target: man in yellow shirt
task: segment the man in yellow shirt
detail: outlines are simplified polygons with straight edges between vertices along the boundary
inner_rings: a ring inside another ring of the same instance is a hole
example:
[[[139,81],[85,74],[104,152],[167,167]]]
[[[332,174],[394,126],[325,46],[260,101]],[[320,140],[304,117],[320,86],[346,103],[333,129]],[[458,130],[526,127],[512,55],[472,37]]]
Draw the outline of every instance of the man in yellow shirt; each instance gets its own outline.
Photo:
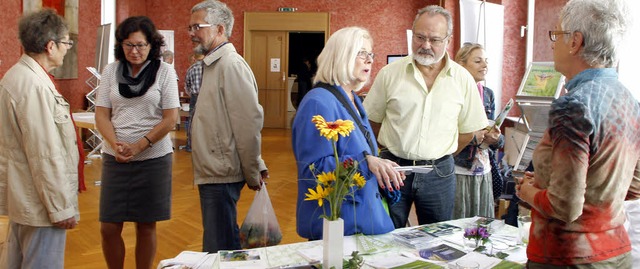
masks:
[[[414,21],[412,44],[413,54],[390,64],[380,70],[364,103],[365,108],[382,149],[381,157],[395,161],[402,166],[415,165],[433,165],[433,170],[428,173],[414,173],[408,176],[401,190],[402,196],[398,202],[390,205],[390,213],[396,228],[405,227],[412,203],[415,203],[419,224],[432,223],[451,219],[454,202],[456,179],[454,172],[454,161],[452,156],[474,139],[478,142],[482,142],[483,130],[488,124],[474,78],[461,66],[449,59],[446,49],[452,34],[452,18],[448,11],[438,6],[427,6],[419,11]]]

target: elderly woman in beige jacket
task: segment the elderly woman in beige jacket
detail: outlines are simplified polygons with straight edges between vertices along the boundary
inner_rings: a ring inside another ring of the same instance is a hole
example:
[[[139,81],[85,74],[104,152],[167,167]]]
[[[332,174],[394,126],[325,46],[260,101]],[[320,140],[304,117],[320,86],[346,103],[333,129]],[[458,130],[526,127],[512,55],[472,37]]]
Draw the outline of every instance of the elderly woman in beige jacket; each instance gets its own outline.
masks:
[[[4,76],[0,84],[0,121],[3,125],[0,129],[0,214],[9,216],[9,229],[5,248],[0,259],[0,268],[63,268],[66,230],[76,227],[79,215],[77,202],[79,154],[75,129],[70,113],[70,106],[62,95],[58,92],[52,79],[48,72],[62,65],[64,56],[74,43],[69,38],[69,30],[63,19],[52,10],[47,9],[27,15],[19,21],[19,35],[24,53],[19,60]]]

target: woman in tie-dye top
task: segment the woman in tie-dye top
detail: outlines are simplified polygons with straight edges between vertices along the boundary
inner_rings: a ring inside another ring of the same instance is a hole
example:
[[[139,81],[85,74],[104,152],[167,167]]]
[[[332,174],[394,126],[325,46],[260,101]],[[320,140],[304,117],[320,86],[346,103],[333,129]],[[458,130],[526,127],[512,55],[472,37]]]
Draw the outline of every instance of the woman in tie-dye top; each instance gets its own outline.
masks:
[[[555,30],[549,32],[554,55],[555,69],[566,76],[568,93],[552,103],[549,118],[549,126],[532,156],[536,174],[528,173],[518,187],[518,196],[532,206],[532,224],[527,252],[529,261],[528,268],[631,268],[630,241],[624,226],[623,202],[626,198],[635,199],[639,198],[637,165],[640,158],[640,106],[629,91],[619,82],[614,68],[617,60],[617,47],[626,31],[626,9],[614,1],[590,0],[570,0],[564,8]]]

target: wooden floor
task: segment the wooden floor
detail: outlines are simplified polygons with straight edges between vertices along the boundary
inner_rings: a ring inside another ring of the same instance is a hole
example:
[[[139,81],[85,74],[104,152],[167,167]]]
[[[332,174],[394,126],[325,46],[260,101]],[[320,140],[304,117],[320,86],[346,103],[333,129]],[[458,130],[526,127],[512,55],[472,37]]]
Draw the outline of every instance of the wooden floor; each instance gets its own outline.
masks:
[[[173,176],[173,194],[172,219],[157,223],[157,237],[158,245],[154,268],[160,260],[174,257],[183,250],[201,251],[202,239],[201,213],[197,188],[194,187],[190,153],[180,150],[176,150],[174,155]],[[265,129],[263,133],[262,148],[262,155],[269,168],[270,176],[267,187],[283,233],[282,243],[300,242],[305,240],[297,235],[295,229],[295,211],[297,190],[295,161],[292,153],[290,130],[280,129]],[[65,259],[65,268],[78,269],[106,268],[101,248],[101,239],[99,229],[98,215],[100,186],[94,183],[100,179],[101,164],[100,159],[91,159],[92,163],[85,166],[85,174],[88,191],[79,194],[81,220],[78,227],[68,232]],[[135,268],[134,258],[135,240],[135,227],[130,223],[126,223],[123,233],[126,247],[125,268]],[[238,209],[239,225],[244,219],[254,196],[254,192],[245,187],[240,198]],[[175,139],[175,145],[185,145],[186,139],[184,128],[171,134]]]

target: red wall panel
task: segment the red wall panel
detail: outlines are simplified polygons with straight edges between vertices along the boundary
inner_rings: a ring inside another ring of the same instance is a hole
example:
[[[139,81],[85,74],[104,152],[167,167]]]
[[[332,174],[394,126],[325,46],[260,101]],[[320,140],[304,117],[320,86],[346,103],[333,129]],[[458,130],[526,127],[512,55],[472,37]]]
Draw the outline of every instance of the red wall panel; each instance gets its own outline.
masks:
[[[411,28],[415,13],[419,8],[432,4],[442,4],[457,18],[458,0],[375,0],[364,4],[352,1],[318,0],[280,0],[266,1],[237,0],[226,2],[234,12],[235,22],[231,40],[242,55],[243,51],[244,12],[277,11],[277,7],[296,7],[298,12],[331,12],[331,33],[343,27],[356,25],[366,27],[371,33],[374,40],[374,51],[378,56],[374,64],[374,76],[380,68],[386,64],[386,54],[406,54],[405,30]],[[189,20],[191,7],[200,0],[118,0],[117,9],[117,22],[123,21],[127,16],[147,15],[155,22],[159,29],[175,30],[175,66],[179,76],[183,79],[188,65],[188,57],[191,53],[192,46],[186,30]],[[84,67],[93,66],[96,43],[96,30],[100,23],[100,1],[80,1],[78,60],[78,79],[59,80],[60,91],[67,97],[74,109],[84,108],[84,96],[90,89],[83,82],[91,76]],[[520,37],[520,25],[526,25],[527,1],[501,1],[505,8],[505,15],[503,87],[503,104],[516,93],[524,72],[525,66],[526,40]],[[534,60],[550,60],[550,46],[544,36],[549,28],[554,26],[557,19],[558,11],[567,0],[536,1],[536,25],[534,47]],[[0,19],[4,27],[0,34],[0,76],[19,59],[21,51],[17,35],[17,23],[21,14],[17,12],[1,12]],[[22,10],[22,0],[2,0],[0,4],[0,10]],[[451,47],[447,49],[453,54],[457,48]],[[458,36],[454,35],[453,43]]]
[[[57,11],[58,14],[64,17],[65,11],[65,0],[43,0],[42,2],[42,6],[51,8]]]

